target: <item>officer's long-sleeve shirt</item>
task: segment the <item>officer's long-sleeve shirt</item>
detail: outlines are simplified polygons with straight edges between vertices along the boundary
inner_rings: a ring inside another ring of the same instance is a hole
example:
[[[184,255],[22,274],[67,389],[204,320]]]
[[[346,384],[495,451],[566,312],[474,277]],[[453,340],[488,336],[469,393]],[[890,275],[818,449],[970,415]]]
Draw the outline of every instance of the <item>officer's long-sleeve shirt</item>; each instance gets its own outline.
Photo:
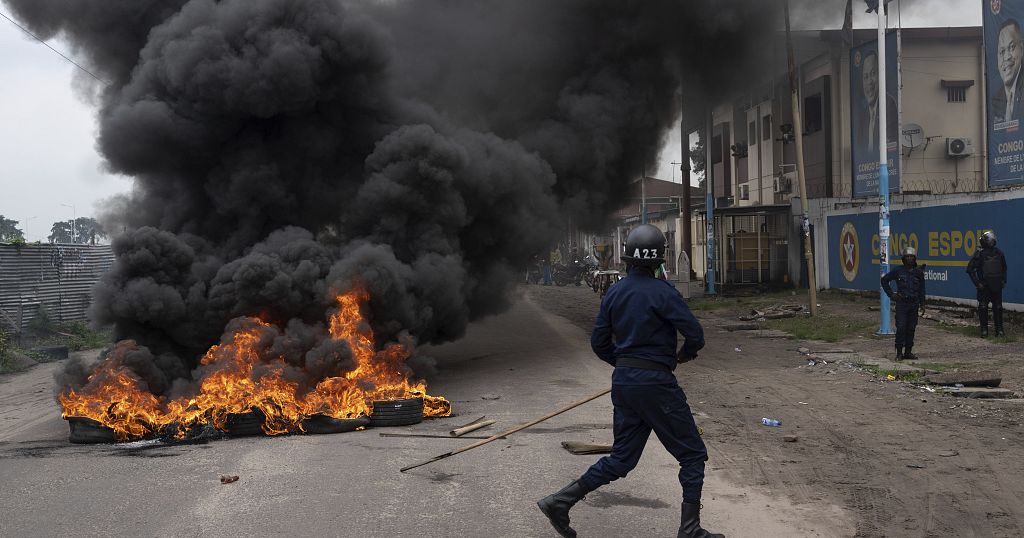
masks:
[[[677,333],[684,336],[684,354],[695,356],[704,346],[703,330],[679,293],[671,283],[651,277],[646,271],[633,269],[627,277],[611,287],[602,302],[591,337],[592,348],[599,358],[614,366],[618,357],[631,357],[658,362],[673,370],[676,365]],[[614,384],[651,384],[676,382],[672,373],[632,368],[616,368],[612,378]]]
[[[912,268],[902,266],[892,270],[881,279],[881,285],[883,290],[891,299],[895,299],[899,302],[915,303],[924,305],[926,294],[924,274],[920,268],[916,267]],[[897,290],[893,292],[890,284],[895,281]]]
[[[1004,286],[1006,282],[1007,267],[1005,256],[998,247],[991,247],[978,249],[972,257],[968,264],[966,271],[976,287],[984,284],[989,281],[1001,282]],[[985,262],[990,258],[997,258],[988,263],[996,262],[995,271],[989,271],[997,274],[985,275]]]

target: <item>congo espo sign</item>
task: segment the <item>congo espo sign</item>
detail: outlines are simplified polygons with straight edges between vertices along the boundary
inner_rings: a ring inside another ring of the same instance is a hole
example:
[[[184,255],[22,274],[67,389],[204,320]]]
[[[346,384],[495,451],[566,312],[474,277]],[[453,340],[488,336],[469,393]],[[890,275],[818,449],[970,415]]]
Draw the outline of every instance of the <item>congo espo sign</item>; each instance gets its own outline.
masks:
[[[1009,274],[1008,285],[1004,292],[1004,303],[1024,304],[1024,269],[1020,253],[1024,247],[1024,239],[1018,231],[1020,215],[1024,213],[1024,198],[1020,199],[892,211],[889,259],[891,264],[898,267],[902,253],[908,246],[917,249],[919,262],[925,265],[928,295],[964,299],[976,299],[976,292],[966,272],[967,262],[980,246],[979,239],[983,231],[994,230],[999,238],[999,245],[1006,255]],[[877,213],[828,216],[830,287],[873,291],[880,289],[879,274],[880,244]]]

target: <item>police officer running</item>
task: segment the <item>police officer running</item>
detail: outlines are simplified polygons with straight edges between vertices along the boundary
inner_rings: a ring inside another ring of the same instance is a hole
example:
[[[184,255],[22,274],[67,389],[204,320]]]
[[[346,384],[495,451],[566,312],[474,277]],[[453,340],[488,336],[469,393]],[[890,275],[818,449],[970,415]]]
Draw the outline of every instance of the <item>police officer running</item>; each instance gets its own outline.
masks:
[[[996,336],[1004,336],[1003,323],[1002,291],[1007,282],[1007,266],[1005,257],[1002,251],[996,247],[997,240],[994,232],[986,231],[981,236],[979,241],[981,248],[975,252],[967,267],[967,272],[977,290],[978,310],[981,336],[986,338],[989,334],[988,329],[988,304],[991,302]]]
[[[904,252],[902,258],[903,265],[882,277],[881,282],[882,289],[889,298],[896,300],[896,335],[895,340],[896,360],[916,360],[918,357],[912,353],[916,328],[918,321],[919,311],[923,312],[925,299],[925,283],[924,272],[917,264],[916,250],[912,247],[907,247]],[[892,291],[890,283],[896,281],[896,292]]]
[[[611,287],[602,302],[591,337],[592,348],[597,356],[615,367],[612,376],[612,389],[614,442],[611,454],[598,461],[584,475],[561,490],[540,500],[537,504],[561,536],[570,538],[578,536],[570,526],[569,510],[588,493],[612,481],[626,476],[637,464],[652,430],[680,464],[679,478],[683,491],[680,526],[676,538],[725,538],[720,534],[713,534],[700,527],[700,505],[707,453],[683,391],[672,373],[677,364],[695,359],[704,342],[703,329],[672,284],[655,278],[654,271],[664,260],[666,241],[662,231],[651,225],[641,225],[628,235],[622,260],[628,265],[628,276]],[[683,334],[685,342],[677,354],[677,331]]]

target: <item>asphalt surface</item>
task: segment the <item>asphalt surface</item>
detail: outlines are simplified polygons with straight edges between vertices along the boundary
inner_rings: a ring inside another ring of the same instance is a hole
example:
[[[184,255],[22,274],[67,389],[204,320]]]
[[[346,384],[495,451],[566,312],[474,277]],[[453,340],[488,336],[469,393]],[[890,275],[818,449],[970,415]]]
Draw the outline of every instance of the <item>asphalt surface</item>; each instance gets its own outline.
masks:
[[[611,403],[607,396],[504,440],[403,474],[398,468],[470,444],[470,440],[383,438],[381,432],[441,433],[483,415],[499,421],[483,434],[508,429],[608,387],[610,368],[592,356],[585,331],[523,299],[510,312],[474,325],[463,341],[428,350],[439,362],[439,373],[431,383],[431,392],[449,397],[457,416],[402,428],[382,428],[336,435],[232,439],[191,446],[138,445],[77,446],[67,443],[67,426],[52,399],[52,364],[0,381],[0,447],[0,536],[168,536],[557,537],[534,504],[536,500],[578,477],[599,456],[573,456],[560,447],[561,441],[611,442]],[[628,477],[593,493],[571,513],[580,536],[675,536],[681,495],[675,463],[653,437],[638,468]],[[848,512],[827,503],[793,505],[784,495],[715,471],[722,462],[710,461],[704,501],[704,526],[731,536],[852,536]],[[684,385],[697,411],[702,388]],[[714,439],[707,439],[713,460],[721,448]],[[240,481],[223,485],[218,477],[238,474]]]

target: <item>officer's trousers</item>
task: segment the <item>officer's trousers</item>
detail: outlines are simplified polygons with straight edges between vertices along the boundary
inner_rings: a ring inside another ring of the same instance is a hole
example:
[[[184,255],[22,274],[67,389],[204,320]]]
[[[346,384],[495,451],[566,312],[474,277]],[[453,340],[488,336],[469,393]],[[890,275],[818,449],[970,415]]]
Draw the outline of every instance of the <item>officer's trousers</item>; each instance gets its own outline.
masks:
[[[900,347],[912,347],[914,344],[914,340],[918,319],[919,305],[915,302],[910,302],[898,301],[895,308],[896,320],[895,319],[896,327],[895,346]]]
[[[977,299],[979,303],[979,309],[987,310],[989,302],[993,311],[1002,310],[1002,292],[1003,288],[1001,280],[986,280],[983,287],[978,290],[977,295]]]
[[[664,446],[680,464],[679,479],[682,486],[684,501],[697,502],[701,497],[707,451],[704,443],[700,436],[684,393],[677,383],[657,385],[613,385],[611,394],[614,407],[614,441],[611,454],[598,461],[579,479],[591,490],[625,476],[637,465],[652,430]]]

